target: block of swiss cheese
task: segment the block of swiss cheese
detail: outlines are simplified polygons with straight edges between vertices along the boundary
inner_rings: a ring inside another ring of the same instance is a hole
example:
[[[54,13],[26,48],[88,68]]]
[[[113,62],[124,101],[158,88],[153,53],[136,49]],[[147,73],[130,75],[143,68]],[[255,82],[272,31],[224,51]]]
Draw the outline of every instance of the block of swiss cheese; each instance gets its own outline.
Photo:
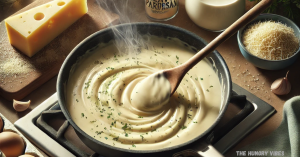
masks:
[[[41,5],[19,14],[8,18],[5,21],[6,28],[10,43],[19,50],[28,56],[31,57],[51,41],[60,34],[77,20],[85,14],[86,14],[88,10],[87,5],[87,0],[54,0],[50,2],[42,5]]]

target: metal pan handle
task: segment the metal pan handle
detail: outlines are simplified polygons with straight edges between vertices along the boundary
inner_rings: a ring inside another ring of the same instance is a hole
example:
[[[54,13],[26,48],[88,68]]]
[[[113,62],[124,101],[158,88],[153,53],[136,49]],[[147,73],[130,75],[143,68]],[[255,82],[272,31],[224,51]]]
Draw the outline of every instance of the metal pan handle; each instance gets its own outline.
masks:
[[[213,146],[209,145],[205,148],[207,149],[202,150],[197,152],[198,154],[204,157],[223,157],[223,155],[216,150]]]
[[[201,149],[203,150],[197,151],[190,149],[182,151],[173,155],[173,157],[189,157],[193,156],[194,157],[198,156],[205,157],[224,157],[223,155],[216,150],[213,146],[209,145],[208,145],[205,147]]]

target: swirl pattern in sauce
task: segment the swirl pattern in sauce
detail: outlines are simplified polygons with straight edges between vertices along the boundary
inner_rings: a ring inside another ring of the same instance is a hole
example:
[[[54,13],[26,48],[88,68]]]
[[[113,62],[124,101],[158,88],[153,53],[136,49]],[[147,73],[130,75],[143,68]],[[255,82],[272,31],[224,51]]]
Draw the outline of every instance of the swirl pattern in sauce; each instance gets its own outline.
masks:
[[[96,139],[106,144],[126,149],[145,150],[155,150],[173,146],[184,143],[195,138],[201,134],[213,124],[217,118],[221,107],[221,88],[218,77],[209,63],[205,60],[201,61],[192,69],[187,74],[183,79],[176,92],[170,98],[168,102],[160,108],[155,110],[147,111],[137,109],[131,105],[132,101],[141,101],[138,92],[133,92],[134,87],[142,80],[148,76],[163,69],[171,68],[183,63],[195,54],[191,50],[176,39],[168,40],[152,36],[151,39],[152,48],[140,48],[141,51],[135,54],[125,54],[119,53],[117,47],[111,42],[105,45],[101,44],[91,53],[89,52],[73,66],[67,85],[67,107],[75,123],[85,132]]]

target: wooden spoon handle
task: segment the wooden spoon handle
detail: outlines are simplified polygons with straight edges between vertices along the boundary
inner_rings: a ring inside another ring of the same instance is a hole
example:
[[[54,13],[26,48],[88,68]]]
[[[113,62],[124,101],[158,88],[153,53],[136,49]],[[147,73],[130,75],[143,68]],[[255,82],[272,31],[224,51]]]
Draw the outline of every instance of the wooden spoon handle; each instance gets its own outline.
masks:
[[[171,76],[177,75],[178,76],[177,80],[172,80],[177,83],[176,84],[175,86],[171,85],[172,89],[171,93],[173,94],[184,75],[195,65],[201,60],[208,54],[214,50],[222,43],[225,41],[234,34],[242,27],[244,26],[256,17],[266,9],[272,2],[272,0],[263,0],[260,2],[251,9],[246,13],[230,26],[223,32],[212,41],[186,62],[183,64],[179,66],[172,69],[166,70],[164,72],[168,78],[173,77]]]
[[[208,54],[214,50],[222,43],[232,36],[234,34],[242,27],[244,26],[256,17],[266,9],[272,2],[272,0],[263,0],[260,2],[251,9],[236,21],[223,32],[213,40],[206,46],[202,49],[195,55],[182,65],[182,68],[184,68],[184,73],[186,73],[188,71]]]

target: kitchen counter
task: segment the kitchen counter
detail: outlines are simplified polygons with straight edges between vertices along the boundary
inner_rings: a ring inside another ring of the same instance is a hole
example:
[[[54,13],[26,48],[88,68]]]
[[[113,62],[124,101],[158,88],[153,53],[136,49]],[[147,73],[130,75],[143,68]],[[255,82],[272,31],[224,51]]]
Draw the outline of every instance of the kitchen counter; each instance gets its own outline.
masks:
[[[296,82],[300,79],[300,75],[296,68],[300,66],[300,58],[291,66],[283,70],[271,71],[259,69],[255,67],[245,59],[240,52],[237,43],[236,34],[218,47],[217,50],[224,58],[229,68],[233,82],[244,88],[266,102],[273,106],[277,112],[270,118],[248,135],[226,154],[227,156],[244,146],[253,142],[269,134],[277,128],[281,123],[283,111],[283,105],[285,101],[292,97],[300,94],[300,83]],[[23,112],[17,113],[12,106],[12,102],[8,101],[1,97],[0,98],[0,112],[13,123],[28,113],[46,99],[56,92],[56,77],[54,77],[23,99],[24,100],[31,100],[32,103],[29,109]],[[215,38],[220,33],[211,32],[203,29],[194,24],[189,18],[185,11],[184,0],[180,0],[179,8],[179,12],[175,18],[163,23],[174,25],[188,30],[196,34],[209,42]],[[290,71],[288,79],[289,79],[292,85],[292,90],[287,96],[277,96],[270,91],[271,84],[276,78],[284,77],[287,71]],[[144,8],[144,1],[138,0],[130,0],[128,11],[132,22],[153,22],[146,18]],[[13,4],[2,6],[0,5],[0,21],[3,21],[4,19],[20,9],[34,1],[35,0],[18,0]]]

